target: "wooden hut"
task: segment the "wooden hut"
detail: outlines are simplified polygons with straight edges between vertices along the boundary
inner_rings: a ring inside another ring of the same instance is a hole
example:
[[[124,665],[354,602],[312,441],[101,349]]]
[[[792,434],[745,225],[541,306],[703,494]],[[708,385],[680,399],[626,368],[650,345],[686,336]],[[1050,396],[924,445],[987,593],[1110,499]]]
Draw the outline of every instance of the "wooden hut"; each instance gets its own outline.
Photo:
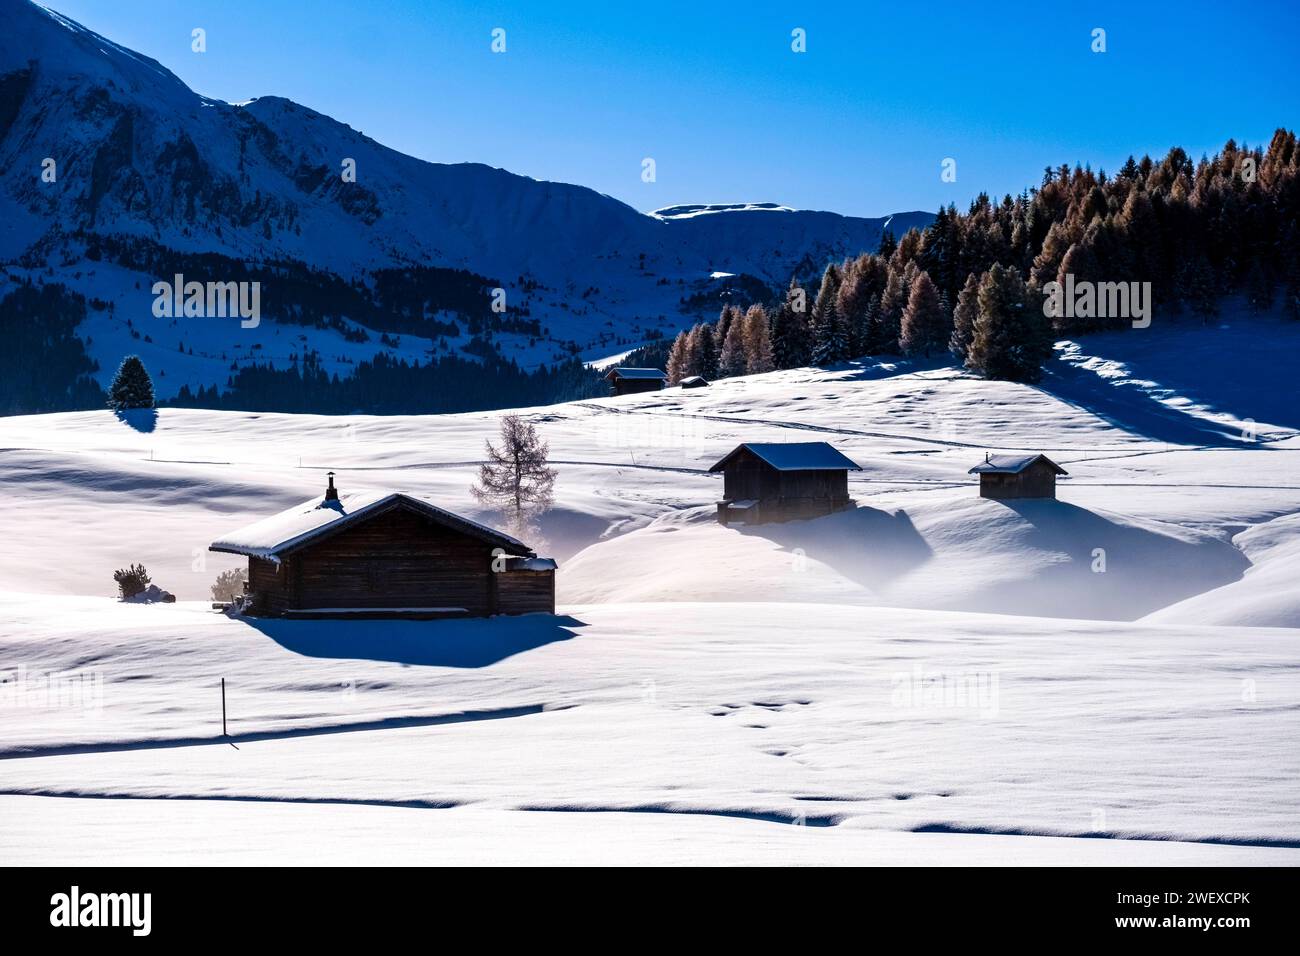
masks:
[[[338,495],[331,472],[325,495],[257,522],[210,544],[211,551],[246,555],[249,559],[247,591],[251,614],[294,617],[457,617],[554,611],[554,560],[541,558],[517,539],[442,509],[420,498],[398,493]]]
[[[686,389],[709,387],[711,383],[702,376],[697,375],[693,375],[682,378],[679,384],[681,388]]]
[[[603,378],[610,383],[611,393],[615,396],[660,390],[664,387],[667,377],[662,370],[651,368],[635,368],[617,367],[610,370]]]
[[[1056,498],[1056,476],[1068,474],[1065,470],[1042,454],[1027,455],[986,455],[985,461],[970,469],[968,473],[980,475],[980,497],[998,500],[1033,498]]]
[[[854,506],[848,494],[847,472],[860,469],[858,465],[825,442],[799,443],[743,443],[709,469],[711,473],[722,472],[724,477],[724,496],[717,506],[717,520],[724,525],[731,523],[758,524],[816,517]]]

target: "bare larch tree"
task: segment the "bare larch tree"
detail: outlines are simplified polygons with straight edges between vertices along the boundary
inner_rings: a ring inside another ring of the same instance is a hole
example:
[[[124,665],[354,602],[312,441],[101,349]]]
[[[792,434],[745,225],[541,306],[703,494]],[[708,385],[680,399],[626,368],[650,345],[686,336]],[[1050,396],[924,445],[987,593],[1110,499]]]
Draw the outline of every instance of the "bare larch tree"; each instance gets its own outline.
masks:
[[[485,442],[488,460],[480,466],[478,482],[471,487],[471,492],[479,502],[502,511],[506,518],[508,532],[522,540],[538,543],[537,518],[552,506],[556,472],[547,466],[548,444],[539,437],[534,426],[515,415],[506,415],[501,422],[499,447],[490,440]]]

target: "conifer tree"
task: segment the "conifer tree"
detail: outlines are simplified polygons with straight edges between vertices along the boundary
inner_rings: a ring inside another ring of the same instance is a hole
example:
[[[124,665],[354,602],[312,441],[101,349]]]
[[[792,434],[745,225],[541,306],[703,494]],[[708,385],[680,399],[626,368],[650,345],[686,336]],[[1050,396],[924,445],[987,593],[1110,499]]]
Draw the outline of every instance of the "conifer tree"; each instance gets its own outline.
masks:
[[[117,411],[132,409],[149,409],[155,407],[155,398],[153,385],[147,371],[140,358],[135,355],[129,355],[122,360],[108,391],[108,406]]]
[[[809,364],[811,357],[811,339],[807,312],[808,306],[805,291],[792,279],[782,303],[772,322],[771,343],[774,367],[782,369],[799,367]]]
[[[749,307],[743,319],[745,351],[745,366],[746,374],[758,374],[775,369],[768,314],[761,304],[754,304]]]
[[[899,352],[899,344],[902,316],[910,290],[904,285],[903,274],[891,265],[885,287],[882,293],[875,326],[871,336],[877,352],[893,354]]]
[[[714,327],[706,323],[702,323],[699,328],[698,356],[694,373],[710,380],[717,377],[719,361],[719,346]]]
[[[680,371],[681,379],[700,374],[704,359],[705,346],[702,337],[703,323],[698,323],[687,332],[686,343],[683,360]]]
[[[670,349],[665,371],[667,376],[667,385],[677,385],[684,376],[684,369],[687,362],[688,340],[688,332],[684,330],[678,333]]]
[[[852,358],[866,354],[867,337],[867,320],[869,304],[868,278],[863,267],[866,257],[848,262],[843,272],[843,277],[839,288],[836,306],[844,331],[846,358]]]
[[[982,276],[971,273],[967,277],[957,300],[957,304],[953,311],[953,331],[949,343],[949,351],[961,362],[965,364],[974,333],[975,320],[978,314],[978,290]]]
[[[961,279],[957,274],[957,251],[958,241],[955,209],[940,207],[935,219],[923,233],[917,259],[921,268],[925,270],[940,293],[955,299]]]
[[[1017,270],[996,264],[981,279],[978,294],[979,311],[975,323],[974,335],[967,357],[966,366],[988,378],[1032,383],[1041,379],[1043,363],[1050,357],[1052,349],[1051,324]]]
[[[1042,285],[1056,280],[1060,270],[1061,262],[1072,244],[1070,239],[1069,232],[1062,222],[1053,222],[1048,230],[1041,249],[1035,258],[1030,275]]]
[[[742,316],[733,320],[730,324],[719,358],[719,375],[723,377],[731,377],[746,374],[746,362],[745,324]]]
[[[743,314],[734,304],[727,304],[722,309],[714,330],[714,336],[719,353],[724,343],[732,323]]]
[[[897,247],[898,243],[891,229],[887,227],[882,231],[881,237],[876,254],[883,260],[888,261]]]
[[[841,281],[841,271],[835,264],[827,265],[813,309],[810,322],[812,331],[813,345],[812,361],[820,366],[846,360],[848,351],[843,322],[839,313],[838,300]]]
[[[1071,245],[1062,260],[1055,281],[1061,284],[1063,288],[1067,288],[1067,276],[1072,276],[1074,285],[1086,282],[1090,283],[1098,280],[1100,271],[1090,246],[1081,241]],[[1053,317],[1054,328],[1061,334],[1075,334],[1094,330],[1099,328],[1104,324],[1103,320],[1096,316],[1094,307],[1094,316],[1069,316],[1065,314],[1067,310],[1063,310],[1061,315]]]
[[[918,229],[912,228],[907,231],[899,241],[897,246],[888,258],[889,265],[896,271],[901,271],[906,268],[908,264],[913,262],[919,254],[922,242],[922,235]]]
[[[940,294],[926,271],[919,271],[912,283],[908,301],[902,317],[900,343],[903,354],[911,356],[920,354],[926,357],[945,348],[951,336],[951,330],[941,302]]]

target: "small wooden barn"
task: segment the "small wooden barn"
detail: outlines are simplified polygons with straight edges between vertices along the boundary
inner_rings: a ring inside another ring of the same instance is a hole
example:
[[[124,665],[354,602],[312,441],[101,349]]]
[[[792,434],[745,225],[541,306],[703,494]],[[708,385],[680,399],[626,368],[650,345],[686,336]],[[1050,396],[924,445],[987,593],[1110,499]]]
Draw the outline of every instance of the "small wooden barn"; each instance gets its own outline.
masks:
[[[661,390],[666,383],[667,375],[662,370],[650,368],[636,368],[614,367],[603,377],[610,383],[611,391],[614,396]]]
[[[732,523],[758,524],[816,517],[851,507],[854,503],[848,494],[847,472],[860,469],[858,465],[826,442],[799,443],[743,443],[709,469],[712,473],[723,472],[725,493],[717,506],[717,520],[724,525]]]
[[[980,497],[998,500],[1033,498],[1056,498],[1056,476],[1068,474],[1065,470],[1042,454],[1028,455],[986,455],[985,461],[970,469],[968,473],[980,475]]]
[[[682,378],[679,384],[681,388],[686,389],[709,387],[711,383],[702,376],[697,375],[693,375]]]
[[[257,522],[210,544],[211,551],[246,555],[249,559],[247,591],[251,614],[294,617],[457,617],[554,611],[554,560],[541,558],[517,539],[442,509],[421,498],[398,493],[338,495],[331,473],[325,495]]]

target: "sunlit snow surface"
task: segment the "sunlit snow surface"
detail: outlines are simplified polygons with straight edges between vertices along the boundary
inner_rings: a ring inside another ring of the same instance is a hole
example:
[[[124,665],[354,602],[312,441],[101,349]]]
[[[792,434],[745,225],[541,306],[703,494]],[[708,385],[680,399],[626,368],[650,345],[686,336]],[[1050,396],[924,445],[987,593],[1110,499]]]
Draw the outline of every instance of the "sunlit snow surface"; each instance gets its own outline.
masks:
[[[330,469],[344,494],[401,489],[491,525],[467,491],[499,413],[409,418],[325,417],[168,410],[122,422],[106,412],[0,419],[0,482],[11,545],[1,553],[0,858],[14,862],[766,862],[1227,864],[1300,862],[1300,547],[1300,406],[1277,356],[1296,353],[1300,326],[1236,317],[1224,328],[1187,325],[1065,344],[1039,388],[984,382],[932,365],[792,371],[680,390],[524,411],[551,444],[558,503],[542,529],[559,564],[560,615],[472,622],[291,622],[231,620],[207,608],[207,585],[239,559],[204,550],[222,534],[319,494]],[[856,511],[782,526],[722,529],[709,516],[722,484],[705,470],[739,441],[828,441],[865,469],[849,476]],[[1043,452],[1068,469],[1056,501],[1007,505],[980,500],[968,469],[986,454]],[[140,560],[181,604],[127,607],[111,599],[112,569]],[[231,742],[221,742],[220,679],[226,678]]]

